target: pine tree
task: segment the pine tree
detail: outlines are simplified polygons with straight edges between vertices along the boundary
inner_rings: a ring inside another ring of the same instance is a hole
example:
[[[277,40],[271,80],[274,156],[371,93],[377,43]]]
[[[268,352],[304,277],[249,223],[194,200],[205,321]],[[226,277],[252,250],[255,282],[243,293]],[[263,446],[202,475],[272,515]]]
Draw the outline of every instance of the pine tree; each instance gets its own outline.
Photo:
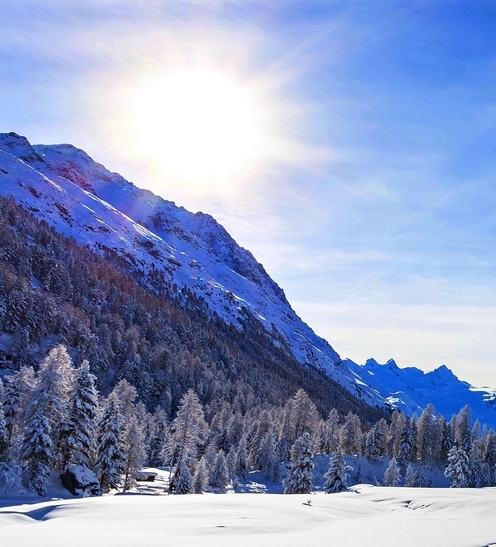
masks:
[[[429,457],[436,457],[436,447],[438,442],[436,426],[436,419],[434,406],[430,403],[429,403],[420,416],[417,426],[417,456],[420,460],[422,465],[424,465]]]
[[[98,426],[97,457],[96,474],[99,479],[102,492],[107,492],[112,488],[117,488],[120,484],[121,480],[121,476],[124,472],[124,460],[125,458],[122,447],[123,439],[122,416],[118,403],[114,397],[110,396]]]
[[[337,449],[330,457],[329,469],[324,476],[325,480],[324,487],[326,493],[332,493],[344,491],[348,489],[347,478],[348,480],[348,472],[352,471],[352,467],[346,464],[341,448],[339,445]]]
[[[362,436],[360,420],[358,416],[350,411],[346,417],[340,432],[340,442],[342,449],[345,454],[359,454],[361,451],[361,441]]]
[[[456,417],[456,424],[455,437],[456,443],[458,447],[464,450],[465,454],[469,454],[472,442],[471,419],[471,412],[470,408],[467,404],[461,410]]]
[[[9,445],[7,428],[4,413],[2,400],[0,397],[0,462],[6,461],[8,456],[8,451]],[[1,379],[0,382],[1,385]]]
[[[41,408],[49,423],[54,448],[52,465],[57,466],[62,472],[62,453],[66,437],[65,432],[70,398],[73,392],[75,370],[72,367],[71,359],[66,348],[61,344],[52,349],[40,365],[37,382],[33,392],[33,404]]]
[[[389,465],[385,472],[384,477],[384,485],[390,487],[398,487],[400,480],[400,470],[395,457],[393,457],[390,461]]]
[[[421,465],[418,469],[414,476],[413,486],[416,487],[422,488],[426,486],[425,468],[426,467]]]
[[[177,415],[171,425],[171,435],[167,447],[166,457],[168,462],[171,467],[171,475],[169,487],[172,492],[177,488],[177,481],[181,472],[181,466],[188,465],[190,461],[195,463],[197,460],[199,447],[204,444],[207,427],[204,417],[202,406],[193,390],[189,390],[181,400]]]
[[[290,455],[290,463],[287,475],[283,481],[284,491],[285,494],[309,494],[311,491],[313,476],[313,467],[314,469],[312,443],[309,432],[307,432],[297,439],[291,448]]]
[[[271,433],[268,433],[263,436],[257,455],[257,468],[264,473],[264,477],[274,482],[278,482],[280,479],[280,465],[275,434]]]
[[[143,441],[143,433],[139,425],[137,417],[133,416],[127,428],[124,439],[124,446],[123,450],[124,460],[124,477],[123,490],[126,491],[130,489],[136,485],[136,478],[141,470],[144,462],[145,454],[145,447]]]
[[[51,437],[51,429],[48,419],[43,413],[43,407],[33,409],[30,413],[30,419],[24,435],[24,439],[20,455],[23,466],[27,476],[27,486],[35,491],[40,495],[45,495],[46,482],[50,472],[50,465],[53,455],[53,443]]]
[[[482,451],[482,441],[479,437],[475,437],[472,443],[469,455],[468,454],[469,462],[470,475],[467,482],[467,486],[472,488],[481,487],[482,471],[483,460]]]
[[[243,435],[238,446],[236,453],[236,463],[235,472],[236,476],[240,477],[245,479],[250,469],[247,448],[246,436]]]
[[[229,482],[229,476],[225,456],[223,451],[221,450],[217,455],[214,467],[210,477],[210,484],[215,487],[218,488],[220,493],[226,493]]]
[[[406,470],[405,477],[405,487],[414,487],[415,485],[415,477],[411,463],[409,463]]]
[[[96,424],[98,409],[97,393],[94,385],[95,377],[90,373],[88,361],[84,361],[76,372],[75,386],[70,403],[70,411],[65,429],[67,433],[65,444],[62,450],[62,468],[65,469],[70,464],[80,465],[89,468],[94,457],[95,448]]]
[[[178,463],[174,477],[175,484],[174,488],[174,492],[181,495],[184,494],[189,494],[193,492],[193,481],[192,477],[186,458],[182,458]]]
[[[4,413],[7,431],[7,435],[9,447],[8,459],[11,461],[19,461],[19,453],[22,445],[26,419],[26,412],[32,397],[32,392],[36,383],[34,370],[30,367],[22,367],[18,372],[5,378],[4,391]]]
[[[457,448],[455,445],[450,451],[448,455],[448,464],[443,475],[451,481],[450,488],[462,488],[467,486],[470,476],[470,470],[468,457],[463,448]]]
[[[193,493],[198,494],[202,494],[207,489],[210,479],[206,463],[203,456],[198,463],[193,478],[192,485]]]

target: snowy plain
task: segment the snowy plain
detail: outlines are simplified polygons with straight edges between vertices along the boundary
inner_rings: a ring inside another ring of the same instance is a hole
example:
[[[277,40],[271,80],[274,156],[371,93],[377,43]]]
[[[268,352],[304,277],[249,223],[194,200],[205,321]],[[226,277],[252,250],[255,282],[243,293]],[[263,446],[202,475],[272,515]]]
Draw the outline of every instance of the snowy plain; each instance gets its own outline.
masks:
[[[0,498],[0,528],[1,546],[17,547],[33,545],[43,547],[72,546],[76,547],[143,546],[195,546],[212,547],[227,546],[288,547],[308,545],[387,547],[483,547],[496,544],[496,488],[472,489],[382,487],[365,484],[355,485],[347,492],[328,495],[320,491],[307,495],[286,495],[274,493],[241,493],[190,495],[166,495],[166,477],[163,472],[155,483],[141,484],[139,493],[118,494],[91,498],[74,498],[62,489],[51,489],[51,499],[42,499],[26,492]],[[260,484],[253,482],[252,492],[260,491]]]

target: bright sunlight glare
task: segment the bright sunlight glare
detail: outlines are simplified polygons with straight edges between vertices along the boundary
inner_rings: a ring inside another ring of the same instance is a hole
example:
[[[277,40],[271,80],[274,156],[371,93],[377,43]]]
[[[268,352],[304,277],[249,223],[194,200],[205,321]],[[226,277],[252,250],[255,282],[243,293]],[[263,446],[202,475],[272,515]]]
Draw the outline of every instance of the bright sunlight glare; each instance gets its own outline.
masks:
[[[251,167],[263,153],[267,122],[264,118],[264,110],[256,89],[218,72],[201,69],[177,69],[166,74],[143,82],[133,95],[132,111],[133,115],[132,123],[147,154],[151,155],[167,166],[167,170],[189,180],[200,182],[231,177]]]

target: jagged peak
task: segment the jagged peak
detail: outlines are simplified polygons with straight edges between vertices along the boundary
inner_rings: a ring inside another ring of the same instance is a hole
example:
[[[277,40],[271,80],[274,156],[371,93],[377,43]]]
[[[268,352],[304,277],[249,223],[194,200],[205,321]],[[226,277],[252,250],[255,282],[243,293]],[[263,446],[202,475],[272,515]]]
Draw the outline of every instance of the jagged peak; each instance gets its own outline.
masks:
[[[426,376],[432,379],[433,378],[447,382],[456,382],[460,381],[456,375],[444,364],[437,368],[432,371],[426,373]]]
[[[40,162],[44,162],[44,160],[35,150],[27,138],[14,132],[10,132],[8,133],[0,133],[0,150],[8,153],[27,163]]]

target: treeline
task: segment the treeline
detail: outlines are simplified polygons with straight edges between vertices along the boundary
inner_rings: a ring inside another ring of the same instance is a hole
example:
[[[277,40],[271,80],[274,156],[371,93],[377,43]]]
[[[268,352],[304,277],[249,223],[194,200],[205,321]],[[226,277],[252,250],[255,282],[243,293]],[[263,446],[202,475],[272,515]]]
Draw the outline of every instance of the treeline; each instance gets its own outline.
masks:
[[[0,381],[0,489],[14,488],[24,475],[26,485],[41,495],[45,493],[47,478],[52,469],[62,474],[68,467],[76,465],[95,472],[102,493],[116,487],[127,490],[133,487],[143,466],[167,466],[170,470],[170,491],[177,494],[198,493],[214,489],[221,492],[245,479],[250,471],[260,471],[272,482],[283,480],[286,493],[308,493],[312,485],[312,459],[315,454],[331,454],[325,487],[330,493],[345,488],[347,467],[342,454],[363,455],[370,459],[388,456],[391,462],[384,479],[386,485],[426,486],[422,471],[425,465],[444,465],[453,486],[481,487],[496,485],[496,434],[475,422],[472,426],[469,407],[465,407],[448,422],[429,405],[417,419],[395,411],[389,425],[383,417],[371,427],[363,425],[359,417],[351,412],[344,416],[333,408],[324,420],[304,390],[300,389],[284,404],[252,406],[220,399],[204,408],[193,388],[184,393],[172,420],[161,406],[150,412],[139,399],[135,388],[123,378],[106,397],[98,394],[87,360],[75,368],[65,347],[61,345],[54,347],[36,369],[27,365]],[[414,475],[412,462],[419,468]],[[285,473],[284,462],[290,462]]]

